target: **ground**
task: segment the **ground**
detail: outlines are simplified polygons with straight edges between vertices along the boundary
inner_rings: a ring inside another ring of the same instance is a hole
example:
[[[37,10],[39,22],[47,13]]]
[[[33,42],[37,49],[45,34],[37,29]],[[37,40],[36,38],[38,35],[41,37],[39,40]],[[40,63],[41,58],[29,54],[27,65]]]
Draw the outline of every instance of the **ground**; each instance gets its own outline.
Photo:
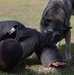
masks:
[[[22,23],[27,27],[34,28],[38,30],[39,32],[40,30],[40,26],[39,28],[40,24],[40,20],[42,15],[42,13],[47,4],[48,0],[0,0],[0,21],[3,20],[14,20],[18,21]],[[0,71],[0,75],[74,75],[74,59],[70,60],[65,60],[65,43],[63,39],[60,43],[59,50],[64,60],[67,64],[68,65],[62,68],[52,68],[51,71],[50,71],[42,66],[35,55],[36,54],[34,54],[22,62],[19,62],[21,63],[14,68],[14,69],[7,72],[4,72]],[[73,28],[71,30],[72,35],[71,36],[71,43],[72,57],[74,54],[74,49],[73,51],[74,47],[74,32],[73,34],[74,30],[74,24],[73,26],[74,22],[74,18],[72,15],[71,20],[71,25]]]

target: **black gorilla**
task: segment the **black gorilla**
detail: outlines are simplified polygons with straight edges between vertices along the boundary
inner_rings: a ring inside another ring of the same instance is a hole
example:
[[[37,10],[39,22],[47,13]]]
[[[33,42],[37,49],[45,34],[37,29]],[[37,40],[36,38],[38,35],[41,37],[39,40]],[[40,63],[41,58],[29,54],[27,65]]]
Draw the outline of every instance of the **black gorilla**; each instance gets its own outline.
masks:
[[[74,12],[72,12],[72,11],[74,7],[73,8],[74,4],[73,6],[74,2],[74,0],[69,1],[71,0],[49,0],[49,1],[46,7],[43,12],[40,24],[42,33],[45,33],[47,35],[47,39],[51,42],[54,43],[58,44],[57,43],[63,39],[65,39],[66,46],[65,49],[65,53],[66,59],[71,59],[71,31],[69,30],[73,27],[70,27],[70,20],[71,16]],[[50,36],[51,34],[51,38]]]
[[[62,57],[61,57],[59,52],[56,46],[51,44],[52,43],[47,42],[49,41],[47,40],[45,35],[40,33],[40,32],[37,31],[37,30],[25,27],[24,25],[19,22],[15,21],[1,21],[0,24],[0,42],[2,41],[6,41],[5,46],[2,47],[5,47],[0,50],[0,51],[4,50],[4,53],[0,53],[0,59],[1,57],[0,62],[2,58],[2,60],[7,60],[11,61],[8,63],[8,61],[4,61],[6,68],[4,69],[9,69],[13,67],[11,66],[15,66],[14,63],[16,62],[18,63],[19,62],[23,60],[29,56],[30,56],[34,51],[41,62],[45,67],[50,67],[51,63],[56,61],[63,62]],[[6,40],[10,41],[8,40],[11,39],[17,40],[19,44],[23,47],[20,49],[19,50],[22,50],[20,55],[20,59],[19,57],[18,50],[16,50],[18,48],[15,48],[15,50],[13,50],[13,47],[11,50],[11,46],[12,45],[13,45],[11,40],[10,40],[11,44],[11,45],[10,46]],[[11,55],[9,51],[7,53],[7,51],[9,47],[9,50],[10,48],[12,53]],[[15,57],[16,57],[16,55],[19,60],[17,60],[15,61],[16,58],[12,58],[14,57],[12,56],[15,55]],[[12,60],[12,59],[14,60],[13,63],[11,62]],[[10,57],[12,57],[11,59],[7,59]],[[3,59],[2,56],[2,55],[4,55]],[[18,54],[14,54],[14,53],[16,53]],[[12,63],[13,65],[10,65]],[[4,56],[7,55],[9,56]],[[3,44],[4,46],[4,43]]]

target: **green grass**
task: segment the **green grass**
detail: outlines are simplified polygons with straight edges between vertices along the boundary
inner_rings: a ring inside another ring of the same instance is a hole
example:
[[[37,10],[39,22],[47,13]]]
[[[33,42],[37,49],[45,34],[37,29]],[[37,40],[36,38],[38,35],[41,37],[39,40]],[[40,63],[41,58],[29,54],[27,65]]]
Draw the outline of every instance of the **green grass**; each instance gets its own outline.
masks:
[[[48,0],[0,0],[0,20],[16,20],[22,23],[26,26],[28,27],[38,29],[36,30],[40,31],[40,26],[39,28],[40,24],[39,25],[40,21],[41,18],[42,14],[42,13],[47,4]],[[63,39],[60,44],[60,48],[59,46],[60,52],[62,56],[65,61],[66,63],[67,61],[67,66],[66,66],[62,68],[52,68],[52,70],[50,71],[42,66],[36,57],[33,57],[36,55],[33,55],[25,60],[19,65],[14,68],[14,69],[7,72],[4,72],[0,71],[0,75],[74,75],[74,59],[72,60],[66,61],[65,58],[65,52],[64,54],[65,50],[65,43]],[[71,39],[71,43],[72,57],[74,54],[74,50],[73,52],[74,46],[74,32],[73,34],[74,30],[74,24],[73,26],[74,22],[74,18],[72,15],[71,22],[71,26],[73,27],[71,31],[72,32]]]

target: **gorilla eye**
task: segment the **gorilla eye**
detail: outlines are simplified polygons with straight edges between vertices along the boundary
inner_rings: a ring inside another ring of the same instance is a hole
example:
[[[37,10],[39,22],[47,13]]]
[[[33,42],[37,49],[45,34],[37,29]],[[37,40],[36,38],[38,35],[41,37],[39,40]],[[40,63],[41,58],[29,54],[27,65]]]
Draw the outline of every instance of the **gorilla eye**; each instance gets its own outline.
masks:
[[[54,35],[55,36],[60,36],[60,33],[59,32],[55,32]]]
[[[49,23],[53,21],[49,19],[46,19],[45,21],[45,25],[48,26],[49,26]]]

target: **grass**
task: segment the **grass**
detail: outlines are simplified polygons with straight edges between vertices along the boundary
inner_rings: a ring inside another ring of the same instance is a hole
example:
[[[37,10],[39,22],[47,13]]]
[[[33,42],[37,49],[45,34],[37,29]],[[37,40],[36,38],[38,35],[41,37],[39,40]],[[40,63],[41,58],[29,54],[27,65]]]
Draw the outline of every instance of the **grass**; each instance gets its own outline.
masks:
[[[16,20],[22,23],[26,26],[28,27],[38,29],[36,30],[40,31],[40,27],[39,26],[41,25],[39,25],[42,14],[43,11],[47,4],[48,0],[0,0],[0,20]],[[64,52],[65,48],[65,43],[63,39],[60,44],[60,48],[59,46],[60,52],[63,58],[68,65],[62,68],[52,68],[52,70],[50,71],[42,66],[38,60],[35,56],[36,55],[33,55],[26,59],[19,65],[14,68],[14,69],[7,72],[4,72],[0,71],[0,75],[74,75],[74,60],[68,60],[70,61],[65,60],[65,52],[64,54],[65,50]],[[74,33],[74,28],[72,28],[71,32],[72,32],[71,39],[71,43],[72,57],[74,54],[74,50],[73,52],[74,46],[74,35],[73,31]],[[74,27],[74,18],[72,15],[71,20],[71,26]]]

